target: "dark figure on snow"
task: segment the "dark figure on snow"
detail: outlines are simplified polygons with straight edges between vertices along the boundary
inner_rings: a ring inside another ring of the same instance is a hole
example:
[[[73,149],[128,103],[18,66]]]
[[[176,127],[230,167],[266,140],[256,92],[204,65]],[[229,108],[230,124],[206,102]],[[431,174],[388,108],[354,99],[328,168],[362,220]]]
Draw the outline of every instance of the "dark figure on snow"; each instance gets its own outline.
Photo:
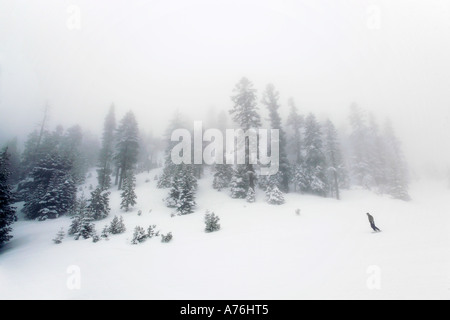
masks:
[[[372,229],[376,232],[380,232],[381,231],[380,229],[376,227],[375,222],[373,216],[368,213],[367,214],[368,218]]]

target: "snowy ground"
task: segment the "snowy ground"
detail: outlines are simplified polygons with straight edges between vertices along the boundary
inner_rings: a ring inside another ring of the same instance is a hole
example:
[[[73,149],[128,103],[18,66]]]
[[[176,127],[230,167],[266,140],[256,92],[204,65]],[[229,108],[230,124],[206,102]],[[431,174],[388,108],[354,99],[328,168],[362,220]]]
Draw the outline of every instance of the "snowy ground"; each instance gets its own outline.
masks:
[[[68,228],[71,219],[65,218],[44,222],[19,221],[14,226],[14,239],[0,252],[0,299],[286,299],[450,299],[450,190],[438,182],[414,184],[411,189],[412,202],[397,201],[362,190],[343,191],[343,201],[293,194],[286,195],[286,205],[274,206],[266,204],[262,193],[257,194],[257,203],[249,204],[242,200],[233,200],[224,192],[218,192],[210,188],[211,178],[202,179],[199,184],[198,209],[193,215],[171,218],[169,209],[162,202],[168,190],[158,190],[153,179],[155,172],[138,175],[138,205],[132,212],[124,213],[119,210],[120,197],[118,192],[113,192],[111,204],[112,213],[107,220],[96,223],[99,232],[115,215],[123,215],[127,229],[126,233],[95,244],[90,240],[76,241],[67,237],[61,245],[55,245],[51,240],[61,227]],[[163,233],[172,231],[175,239],[166,245],[158,239],[151,239],[141,245],[131,245],[130,241],[135,225],[147,226],[155,223]],[[205,234],[203,218],[207,209],[212,210],[221,217],[222,231]],[[81,288],[72,290],[66,285],[73,275],[66,273],[71,266],[79,267]],[[365,214],[369,210],[383,233],[372,233]],[[379,279],[379,289],[368,286],[367,282],[376,284]],[[301,208],[301,216],[294,214],[297,208]],[[137,215],[138,209],[143,211],[142,217]]]

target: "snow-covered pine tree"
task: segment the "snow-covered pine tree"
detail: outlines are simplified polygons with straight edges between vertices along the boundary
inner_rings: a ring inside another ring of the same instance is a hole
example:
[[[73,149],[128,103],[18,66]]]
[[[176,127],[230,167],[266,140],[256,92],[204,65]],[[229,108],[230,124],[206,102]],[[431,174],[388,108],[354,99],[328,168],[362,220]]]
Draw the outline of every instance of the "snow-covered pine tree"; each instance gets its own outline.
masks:
[[[385,142],[379,131],[378,125],[373,114],[369,114],[369,122],[367,136],[367,144],[366,146],[368,154],[368,158],[367,161],[369,165],[370,171],[370,175],[373,180],[373,185],[376,186],[378,193],[386,193],[387,179],[388,179],[387,174],[386,167],[387,169],[386,160],[386,147]]]
[[[111,209],[109,206],[109,200],[110,192],[105,191],[99,186],[91,193],[91,197],[89,201],[88,210],[92,211],[93,219],[97,221],[106,218],[109,214]]]
[[[278,205],[284,204],[285,202],[285,200],[282,192],[278,189],[277,185],[272,185],[274,186],[269,186],[266,191],[266,199],[269,204]]]
[[[385,124],[384,131],[384,136],[386,147],[387,170],[388,176],[387,187],[387,191],[393,198],[407,201],[411,199],[408,192],[409,183],[408,170],[407,164],[402,152],[400,142],[395,135],[394,130],[390,121]]]
[[[166,202],[168,206],[176,207],[175,208],[178,214],[182,215],[189,214],[193,212],[196,205],[195,198],[195,194],[197,187],[197,181],[194,175],[192,165],[181,164],[177,166],[177,173],[176,177],[172,180],[172,184],[169,196]]]
[[[84,194],[82,194],[80,198],[76,200],[76,204],[74,207],[72,211],[72,218],[71,216],[72,221],[70,227],[68,231],[68,235],[73,236],[78,233],[81,227],[81,222],[82,218],[86,211],[88,211],[88,202],[84,196]]]
[[[110,239],[109,238],[110,230],[109,231],[109,227],[108,225],[104,225],[106,226],[102,229],[101,238],[102,238],[106,240]]]
[[[369,161],[369,153],[367,149],[369,145],[368,140],[368,132],[366,116],[365,112],[355,104],[351,105],[350,121],[352,132],[350,136],[350,139],[352,147],[352,172],[357,184],[366,188],[369,189],[373,186],[373,179],[371,172]]]
[[[279,99],[279,93],[275,89],[274,84],[268,84],[263,95],[262,103],[268,108],[271,129],[275,129],[279,130],[279,157],[278,161],[279,169],[276,174],[277,178],[277,184],[278,188],[284,192],[289,192],[290,169],[290,165],[287,156],[287,144],[286,135],[282,127],[282,122],[279,113],[278,109],[280,108]]]
[[[126,230],[126,228],[123,221],[123,217],[122,216],[119,218],[116,216],[115,216],[112,221],[109,227],[109,232],[114,235],[124,233]]]
[[[291,174],[290,182],[292,182],[294,186],[295,191],[306,189],[302,185],[304,180],[301,174],[303,170],[302,166],[303,160],[303,139],[302,134],[304,126],[304,117],[300,115],[292,97],[288,100],[288,104],[290,107],[290,112],[287,121],[288,130],[289,136],[289,149],[291,150],[290,155],[293,160],[290,170]]]
[[[162,234],[161,235],[161,241],[162,243],[166,243],[170,242],[173,238],[173,236],[171,232],[167,233],[166,235]]]
[[[148,237],[143,227],[139,226],[136,226],[134,230],[133,237],[131,241],[131,243],[135,245],[141,243],[145,241]]]
[[[53,240],[54,243],[57,244],[61,244],[65,236],[65,233],[63,228],[61,228],[56,235],[56,236]]]
[[[157,188],[171,188],[173,179],[176,175],[177,170],[177,166],[173,162],[171,158],[171,152],[173,148],[178,142],[171,141],[171,136],[173,131],[177,129],[184,128],[185,126],[183,121],[179,112],[177,111],[174,116],[169,125],[166,131],[165,136],[166,143],[165,158],[163,173],[160,176],[157,183]]]
[[[214,171],[213,188],[218,190],[219,192],[223,189],[228,188],[233,175],[233,169],[231,165],[225,163],[225,162],[222,164],[215,164],[214,167]]]
[[[327,183],[325,165],[326,167],[326,159],[323,150],[323,143],[321,133],[320,125],[313,114],[309,114],[305,121],[305,137],[304,141],[305,153],[303,168],[304,168],[303,174],[306,181],[303,182],[306,187],[306,192],[323,196],[326,196],[328,188]]]
[[[253,86],[253,85],[248,79],[244,77],[238,83],[233,90],[234,94],[231,98],[233,105],[232,109],[230,111],[233,121],[245,132],[251,129],[258,129],[261,125],[261,119],[258,110],[256,100],[257,100],[256,91]],[[246,191],[250,187],[254,189],[256,182],[255,170],[253,164],[250,164],[249,158],[250,144],[250,140],[247,135],[245,138],[245,147],[244,145],[246,164],[246,174],[249,179],[244,181],[249,183],[245,187]]]
[[[52,154],[41,160],[37,166],[33,169],[30,193],[24,206],[23,211],[29,219],[34,219],[43,220],[56,218],[70,211],[75,202],[76,196],[76,186],[71,176],[72,163],[71,159],[62,158],[56,154]]]
[[[150,239],[154,237],[155,235],[156,237],[156,225],[150,225],[147,230],[147,237]]]
[[[205,232],[210,233],[210,232],[214,232],[220,230],[221,227],[219,223],[220,219],[214,212],[207,211],[204,218],[205,222]]]
[[[123,185],[123,191],[121,194],[122,201],[121,202],[121,209],[125,209],[127,213],[131,207],[133,207],[137,204],[136,199],[137,197],[135,192],[136,182],[135,176],[133,170],[128,170],[130,171],[126,173],[125,179]]]
[[[74,239],[78,241],[81,236],[84,240],[85,239],[93,238],[96,234],[95,226],[93,222],[94,221],[93,214],[87,207],[86,209],[79,212],[78,229],[74,234]]]
[[[83,138],[83,133],[81,127],[78,125],[76,125],[67,129],[60,139],[59,148],[59,154],[62,158],[67,160],[71,162],[72,166],[70,173],[74,182],[78,185],[84,182],[86,178],[87,172],[89,168],[86,157],[86,155],[80,152]]]
[[[13,198],[12,194],[11,189],[8,183],[8,179],[10,174],[9,167],[9,156],[6,148],[0,155],[0,246],[7,242],[12,238],[11,234],[10,234],[12,230],[11,226],[16,219],[15,208],[12,206],[13,202]]]
[[[339,143],[336,129],[333,123],[329,119],[325,122],[324,129],[324,152],[326,156],[327,169],[329,180],[328,184],[329,188],[329,193],[337,199],[340,200],[340,187],[346,184],[347,179],[347,175],[343,161]]]
[[[235,170],[233,170],[233,174],[232,178],[230,182],[230,194],[232,198],[236,199],[245,199],[247,196],[247,192],[249,188],[248,185],[248,178],[246,170],[247,169],[245,165],[237,165]]]
[[[114,139],[116,127],[115,110],[114,104],[110,108],[109,112],[105,119],[102,140],[102,144],[99,157],[99,167],[97,171],[98,175],[98,184],[100,189],[105,190],[109,189],[111,186],[111,180],[114,152]]]
[[[119,170],[116,178],[119,190],[121,190],[128,171],[135,169],[138,157],[139,149],[139,142],[138,140],[139,136],[138,125],[133,112],[129,111],[120,122],[117,132],[117,138],[116,149],[114,158],[116,162],[116,165]]]
[[[254,203],[256,199],[256,197],[255,190],[253,188],[249,187],[248,192],[247,190],[246,201],[250,203]]]

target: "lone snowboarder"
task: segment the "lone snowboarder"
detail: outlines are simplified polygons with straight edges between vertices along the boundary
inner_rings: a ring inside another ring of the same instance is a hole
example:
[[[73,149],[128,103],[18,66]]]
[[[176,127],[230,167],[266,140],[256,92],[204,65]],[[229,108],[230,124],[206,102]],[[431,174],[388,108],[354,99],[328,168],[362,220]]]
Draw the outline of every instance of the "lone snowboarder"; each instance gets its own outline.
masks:
[[[367,214],[368,218],[372,229],[376,232],[380,232],[381,231],[380,229],[376,227],[375,222],[373,216],[368,213]]]

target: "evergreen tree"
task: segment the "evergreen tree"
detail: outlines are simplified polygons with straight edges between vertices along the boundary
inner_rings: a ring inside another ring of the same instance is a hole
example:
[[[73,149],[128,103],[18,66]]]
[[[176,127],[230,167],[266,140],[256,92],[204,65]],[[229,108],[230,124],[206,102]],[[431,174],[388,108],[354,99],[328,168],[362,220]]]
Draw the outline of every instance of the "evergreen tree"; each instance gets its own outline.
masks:
[[[30,194],[24,205],[23,211],[29,219],[34,219],[43,220],[56,218],[70,211],[76,200],[76,186],[70,173],[72,167],[72,163],[70,159],[64,159],[56,154],[53,154],[40,161],[38,165],[33,170],[31,175],[32,179],[31,185]]]
[[[233,174],[233,170],[232,166],[225,163],[221,164],[215,164],[214,167],[214,171],[213,188],[218,190],[219,191],[220,191],[225,188],[229,187]]]
[[[137,122],[133,113],[130,110],[121,121],[117,130],[117,134],[116,153],[114,158],[116,162],[116,166],[119,168],[118,177],[118,189],[121,190],[125,178],[128,171],[135,169],[139,151],[139,143],[138,139],[139,135]]]
[[[156,236],[157,234],[156,229],[156,225],[150,225],[147,230],[147,237],[150,239]]]
[[[235,198],[244,199],[247,197],[248,183],[247,179],[248,179],[247,173],[245,165],[237,165],[236,170],[233,170],[233,175],[230,184],[230,193],[232,198]]]
[[[115,216],[112,221],[109,228],[109,232],[112,234],[120,234],[125,232],[126,230],[126,228],[123,221],[123,217],[122,216],[119,218],[116,216]]]
[[[171,232],[167,233],[166,235],[162,234],[161,235],[161,241],[162,243],[166,243],[170,242],[173,238],[173,236]]]
[[[390,122],[388,121],[385,126],[384,131],[384,137],[386,145],[387,173],[389,178],[388,179],[387,192],[394,198],[407,201],[411,199],[408,192],[409,179],[408,174],[408,168],[401,149],[401,143],[397,138]]]
[[[323,150],[323,144],[320,126],[313,114],[309,114],[305,121],[305,137],[304,141],[305,151],[304,161],[301,172],[302,178],[301,186],[305,186],[303,191],[323,196],[326,196],[327,190],[327,183],[325,167],[326,165],[326,159]]]
[[[205,232],[210,233],[210,232],[214,232],[220,230],[221,227],[219,223],[220,219],[218,216],[216,216],[214,212],[211,212],[207,211],[204,218],[205,222]]]
[[[163,172],[159,178],[157,184],[157,188],[171,188],[172,184],[172,181],[175,176],[177,172],[177,165],[174,164],[171,158],[171,152],[173,148],[178,142],[171,141],[171,136],[173,131],[184,127],[183,121],[179,112],[177,111],[172,119],[168,128],[165,134],[166,145],[165,156],[165,160]]]
[[[249,187],[248,192],[247,190],[246,201],[250,203],[254,203],[256,199],[256,197],[255,190],[253,188]]]
[[[274,186],[268,187],[266,191],[266,197],[267,201],[269,204],[280,205],[285,203],[285,200],[283,194],[278,188],[275,184]]]
[[[15,209],[12,205],[13,203],[13,199],[11,189],[8,183],[8,179],[10,174],[9,167],[9,157],[7,149],[0,154],[0,246],[5,243],[9,241],[12,237],[10,234],[12,230],[11,226],[16,219]]]
[[[97,170],[98,174],[98,184],[101,189],[106,190],[111,187],[111,177],[113,168],[114,144],[114,139],[116,127],[115,110],[114,104],[110,108],[109,112],[105,119],[104,124],[102,140],[102,144],[99,157],[99,169]]]
[[[53,240],[54,243],[57,244],[61,244],[63,239],[64,239],[65,235],[64,229],[62,227],[59,232],[58,232],[56,236]]]
[[[88,210],[92,211],[93,220],[100,220],[105,218],[110,214],[109,200],[110,192],[103,191],[99,185],[92,193],[91,191],[91,197],[89,203]]]
[[[369,122],[367,136],[367,142],[366,146],[368,154],[368,160],[367,160],[370,170],[370,175],[373,179],[373,183],[377,188],[379,193],[386,193],[387,179],[388,179],[386,170],[387,166],[386,161],[386,147],[385,142],[379,131],[379,128],[375,120],[375,118],[371,113],[369,116]]]
[[[72,177],[76,184],[82,184],[85,180],[88,169],[87,161],[85,155],[81,151],[81,146],[83,139],[83,133],[81,127],[77,125],[67,129],[67,130],[60,140],[59,153],[62,157],[66,159],[70,159],[72,164],[72,168],[70,172]]]
[[[290,169],[291,175],[291,182],[293,183],[295,191],[300,187],[302,191],[306,188],[302,185],[304,180],[303,175],[303,154],[302,156],[303,148],[303,141],[302,132],[304,125],[304,120],[303,116],[298,113],[298,110],[294,102],[293,98],[290,98],[288,102],[290,107],[290,111],[287,122],[288,127],[290,130],[290,145],[289,147],[292,151],[292,155],[294,162]]]
[[[137,196],[136,196],[135,192],[136,182],[135,176],[132,170],[130,170],[126,175],[123,186],[123,191],[121,194],[122,201],[121,204],[121,209],[125,209],[126,212],[128,212],[130,208],[135,206],[137,202],[136,201]]]
[[[84,196],[83,194],[80,199],[77,200],[76,205],[72,211],[73,211],[72,218],[71,216],[72,221],[70,227],[68,231],[68,235],[72,236],[76,235],[79,231],[81,227],[81,222],[82,218],[86,213],[88,211],[88,202]]]
[[[94,220],[92,213],[88,210],[85,210],[81,216],[80,217],[80,222],[79,227],[77,231],[74,235],[75,236],[75,240],[79,240],[80,237],[84,238],[82,239],[87,239],[92,238],[96,235],[95,226],[93,222]]]
[[[109,231],[109,226],[107,225],[106,224],[102,231],[101,235],[101,239],[102,238],[106,240],[110,239],[109,238],[110,230]]]
[[[303,140],[302,135],[302,131],[304,123],[304,119],[302,115],[300,115],[293,99],[290,98],[288,103],[291,109],[288,117],[287,124],[290,129],[292,133],[291,142],[291,147],[294,154],[295,164],[299,165],[302,161],[302,144]]]
[[[17,138],[14,138],[7,142],[5,147],[9,156],[9,169],[10,175],[9,173],[8,183],[9,185],[13,185],[17,184],[20,180],[21,176],[21,159],[20,161],[21,156],[19,151]]]
[[[329,180],[330,194],[336,197],[339,201],[340,197],[340,186],[345,185],[346,183],[347,177],[343,161],[339,143],[336,129],[333,123],[328,119],[325,124],[324,128],[325,132],[324,146],[324,150],[326,157],[327,169],[329,176]]]
[[[245,77],[240,80],[233,90],[234,94],[231,98],[233,105],[232,109],[230,111],[234,122],[238,124],[241,129],[245,132],[251,129],[258,129],[261,125],[261,121],[256,102],[256,91],[253,87],[253,84]],[[244,147],[246,163],[246,174],[248,177],[248,184],[244,189],[255,188],[255,170],[253,164],[250,164],[250,141],[248,136],[245,137]]]
[[[171,189],[169,193],[169,197],[165,200],[168,207],[174,207],[179,215],[183,215],[188,214],[193,212],[196,205],[195,198],[195,194],[197,187],[197,181],[193,173],[193,169],[191,165],[181,164],[177,166],[177,172],[176,176],[172,180],[172,184]]]
[[[286,135],[282,127],[282,122],[279,113],[278,109],[280,108],[279,101],[279,93],[275,89],[274,85],[269,84],[266,89],[263,95],[262,103],[268,108],[269,112],[269,116],[271,128],[279,130],[279,157],[278,161],[279,169],[276,175],[277,177],[277,184],[278,188],[284,192],[289,192],[289,185],[290,167],[287,156],[287,146]]]
[[[363,186],[369,190],[373,184],[373,179],[370,168],[368,146],[368,130],[365,112],[355,104],[352,104],[351,108],[350,121],[352,132],[350,136],[353,152],[352,163],[352,171],[358,185]]]
[[[145,228],[139,227],[141,226],[136,226],[134,230],[133,237],[131,243],[135,245],[143,242],[147,239],[147,235],[144,229]]]

